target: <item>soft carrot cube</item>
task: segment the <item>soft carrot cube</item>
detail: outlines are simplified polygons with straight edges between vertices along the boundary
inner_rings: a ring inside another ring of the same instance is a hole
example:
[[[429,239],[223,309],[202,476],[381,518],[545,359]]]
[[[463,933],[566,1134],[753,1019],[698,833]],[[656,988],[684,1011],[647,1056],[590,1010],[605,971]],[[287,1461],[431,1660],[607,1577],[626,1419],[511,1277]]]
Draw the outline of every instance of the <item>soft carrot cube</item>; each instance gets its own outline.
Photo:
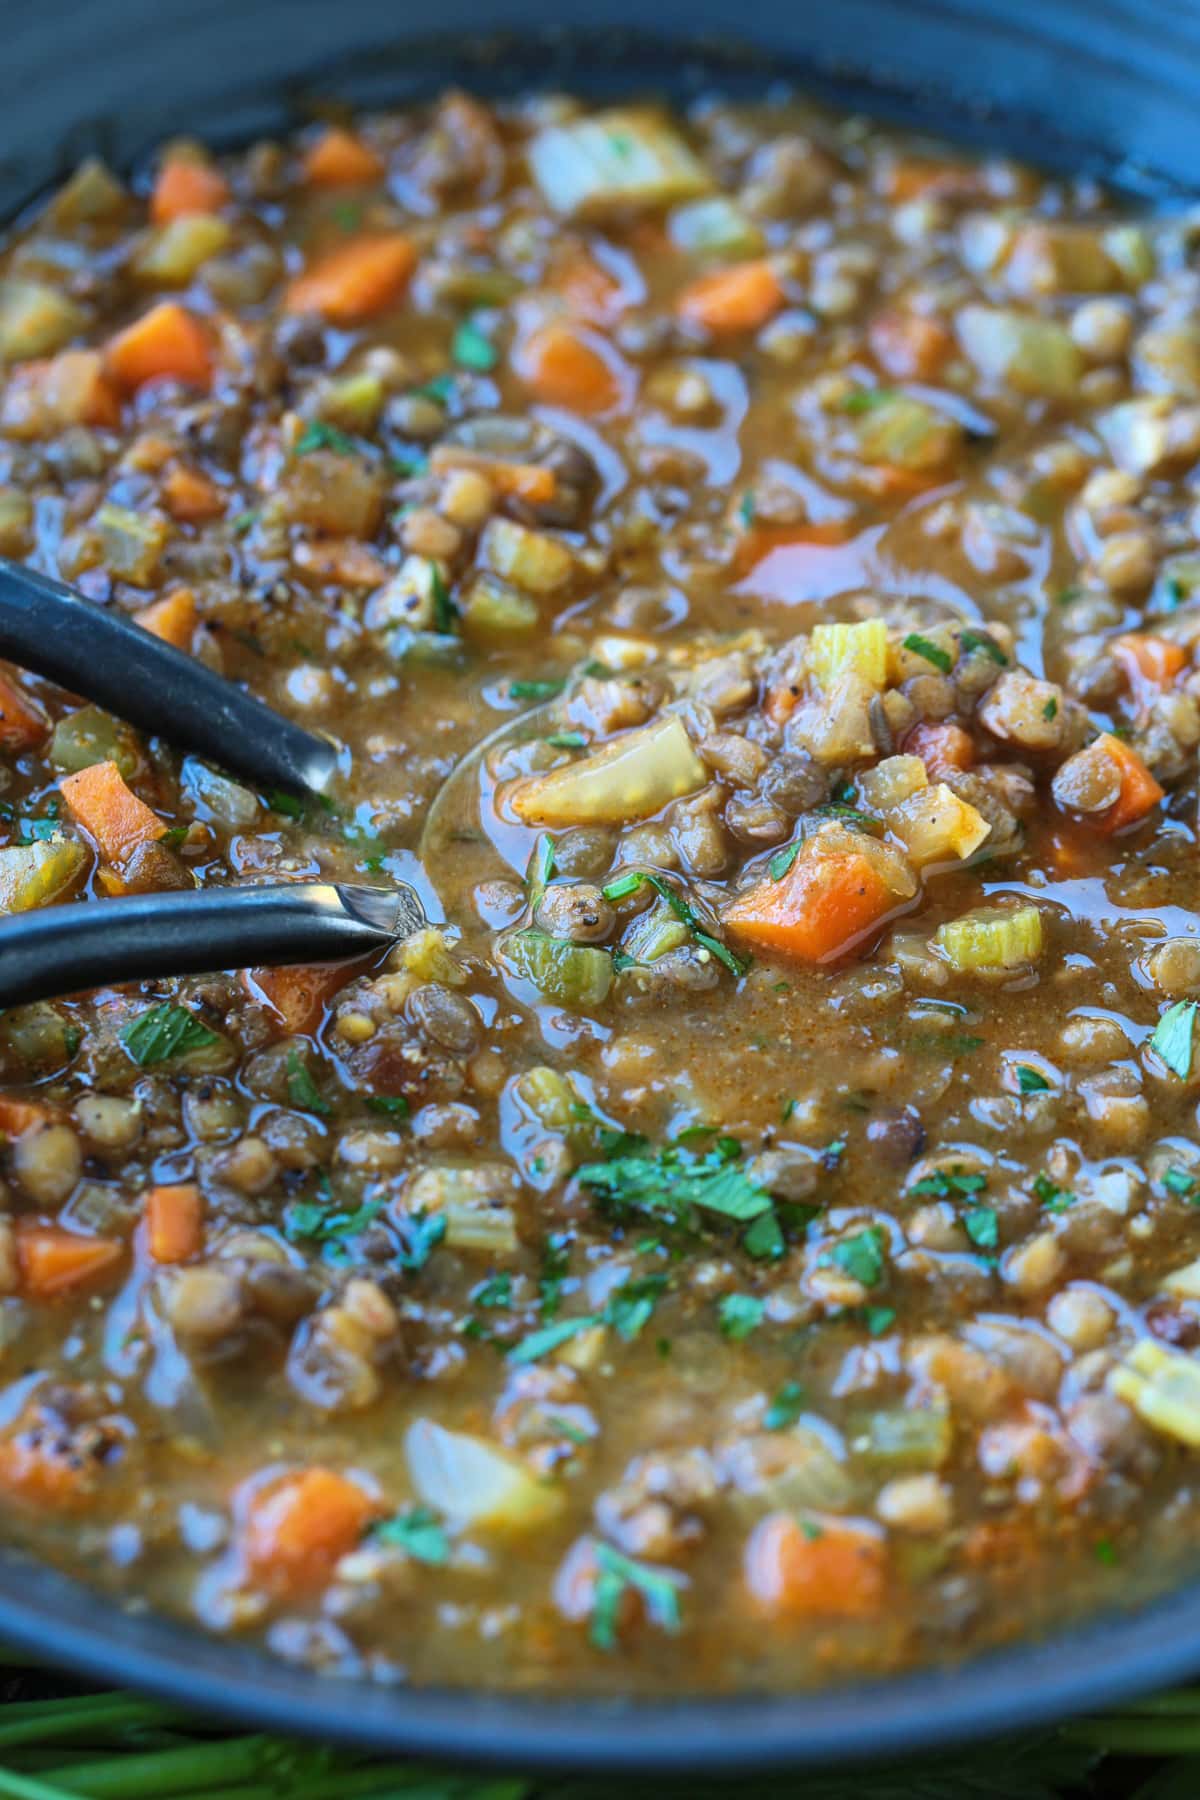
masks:
[[[887,1552],[882,1534],[866,1526],[839,1520],[797,1520],[787,1513],[775,1513],[762,1520],[752,1534],[746,1548],[745,1578],[752,1597],[764,1611],[779,1618],[818,1617],[852,1619],[875,1618],[883,1609],[887,1595]]]
[[[772,265],[765,259],[755,259],[702,275],[683,290],[678,299],[676,310],[682,319],[718,337],[757,330],[769,321],[784,304],[785,295]]]
[[[49,728],[49,722],[40,705],[14,681],[0,672],[0,746],[7,750],[18,751],[33,748],[44,740]]]
[[[517,373],[539,402],[588,416],[610,413],[629,401],[632,385],[631,375],[615,351],[597,333],[556,321],[537,329],[518,344],[513,362]]]
[[[198,1254],[203,1246],[203,1225],[204,1209],[201,1191],[196,1183],[179,1183],[157,1186],[147,1193],[145,1207],[147,1249],[152,1260],[161,1264],[172,1264],[185,1261]]]
[[[845,954],[901,904],[901,900],[866,855],[854,851],[818,857],[801,854],[781,880],[766,879],[737,898],[722,915],[726,931],[732,940],[804,962],[825,963]]]
[[[285,300],[286,310],[292,313],[317,313],[340,325],[353,325],[387,310],[404,295],[416,261],[416,251],[410,240],[398,232],[358,237],[325,254],[289,286]]]
[[[108,347],[108,370],[121,388],[131,391],[157,379],[171,379],[205,390],[211,383],[213,360],[211,341],[203,325],[177,301],[162,301],[112,339]]]
[[[217,213],[230,199],[229,185],[219,170],[199,158],[172,156],[163,163],[158,173],[150,203],[151,219],[159,225],[188,215]]]
[[[197,622],[197,604],[191,588],[179,587],[134,614],[136,623],[155,636],[179,649],[186,651],[190,649]]]
[[[384,172],[383,160],[358,137],[344,128],[330,127],[310,148],[304,160],[304,177],[313,186],[331,188],[372,184],[380,180]]]
[[[24,1289],[33,1299],[48,1299],[90,1282],[110,1268],[122,1255],[124,1246],[117,1240],[67,1231],[60,1227],[33,1224],[17,1228],[17,1256]]]
[[[326,1468],[317,1466],[289,1475],[252,1498],[242,1539],[246,1560],[257,1577],[272,1587],[290,1592],[321,1585],[337,1560],[356,1546],[377,1508],[365,1489],[350,1478]]]
[[[250,996],[269,1007],[276,1015],[290,1035],[308,1035],[316,1031],[322,1021],[327,1004],[351,977],[355,966],[351,964],[334,964],[258,968],[242,972],[242,982]]]
[[[220,488],[204,474],[181,463],[169,471],[163,485],[162,498],[167,512],[178,521],[186,523],[202,523],[222,516],[225,510],[225,497]]]
[[[167,828],[163,821],[128,788],[115,762],[109,761],[92,765],[60,780],[59,788],[73,816],[93,840],[106,860],[119,865],[141,844],[162,838]]]

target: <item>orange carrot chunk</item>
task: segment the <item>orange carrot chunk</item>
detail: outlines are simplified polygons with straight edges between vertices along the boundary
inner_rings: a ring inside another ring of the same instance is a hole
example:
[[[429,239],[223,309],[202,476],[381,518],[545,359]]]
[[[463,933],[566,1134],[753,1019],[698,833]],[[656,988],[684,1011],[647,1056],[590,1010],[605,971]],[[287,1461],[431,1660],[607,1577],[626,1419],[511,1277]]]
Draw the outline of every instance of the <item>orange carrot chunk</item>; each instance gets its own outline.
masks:
[[[135,622],[155,636],[181,650],[189,651],[197,622],[197,605],[192,589],[180,586],[135,614]]]
[[[1120,739],[1111,734],[1103,733],[1094,742],[1093,749],[1102,749],[1121,771],[1121,786],[1118,798],[1111,808],[1096,821],[1105,835],[1110,835],[1142,818],[1164,795],[1164,790],[1135,751]]]
[[[1183,648],[1170,640],[1150,633],[1128,633],[1115,640],[1111,647],[1113,657],[1126,675],[1132,693],[1139,706],[1144,709],[1162,692],[1168,688],[1187,663],[1187,657]]]
[[[151,1260],[161,1264],[173,1264],[183,1262],[198,1254],[203,1246],[203,1196],[195,1182],[156,1186],[146,1195],[146,1243]]]
[[[383,312],[403,296],[416,261],[416,251],[409,238],[397,233],[358,237],[329,252],[289,285],[284,305],[290,313],[317,313],[338,324],[351,325]]]
[[[246,1559],[255,1574],[271,1586],[289,1591],[321,1585],[338,1559],[355,1547],[377,1508],[364,1489],[348,1477],[320,1466],[290,1475],[252,1499],[243,1541]]]
[[[863,1619],[878,1616],[886,1602],[888,1584],[886,1550],[882,1536],[867,1527],[840,1521],[798,1521],[789,1514],[775,1513],[763,1519],[750,1536],[745,1555],[745,1580],[752,1597],[764,1611],[776,1617],[797,1618],[816,1616],[828,1618]]]
[[[87,1504],[96,1486],[97,1466],[79,1455],[67,1434],[53,1429],[47,1424],[34,1426],[0,1442],[0,1491],[6,1499],[18,1501],[27,1506],[57,1512],[73,1511]]]
[[[32,748],[43,741],[49,729],[49,722],[41,707],[14,681],[0,672],[0,747],[14,752]]]
[[[47,1108],[39,1103],[25,1100],[15,1096],[0,1094],[0,1133],[5,1139],[13,1140],[24,1132],[49,1122],[53,1116]]]
[[[463,470],[471,470],[483,474],[501,496],[518,498],[531,505],[544,505],[553,501],[557,493],[557,480],[553,469],[540,464],[515,463],[455,445],[446,444],[435,446],[430,456],[430,470],[436,475],[447,475]]]
[[[59,788],[74,818],[93,840],[106,860],[115,864],[124,862],[138,845],[160,839],[168,829],[163,821],[128,788],[115,762],[109,761],[93,765],[60,779]]]
[[[944,325],[921,314],[899,309],[890,309],[875,316],[868,329],[868,341],[873,355],[888,375],[901,380],[932,380],[955,350],[955,339]]]
[[[220,488],[204,474],[181,463],[171,470],[164,481],[162,493],[163,503],[168,513],[178,521],[186,523],[202,523],[222,516],[225,511],[225,497]]]
[[[800,856],[781,880],[766,879],[739,897],[722,915],[726,931],[733,940],[807,963],[825,963],[845,953],[901,903],[866,854],[849,851],[818,857]]]
[[[631,385],[628,373],[616,353],[597,333],[556,321],[539,328],[518,344],[514,358],[515,370],[539,402],[591,417],[614,411],[628,400]]]
[[[16,1243],[18,1260],[25,1291],[34,1299],[49,1299],[91,1281],[111,1267],[122,1256],[123,1244],[112,1239],[75,1233],[56,1226],[34,1225],[18,1227]]]
[[[111,340],[108,347],[108,370],[119,386],[131,392],[157,379],[173,379],[198,389],[207,389],[211,382],[213,358],[209,336],[198,320],[177,301],[162,301]]]
[[[931,779],[940,779],[949,771],[960,773],[971,768],[974,762],[974,746],[971,737],[961,726],[945,723],[921,722],[906,735],[902,746],[904,753],[917,757],[923,762]]]
[[[175,156],[167,159],[160,168],[150,202],[150,214],[154,223],[163,224],[188,215],[216,213],[230,200],[230,189],[223,175],[209,163],[191,157]]]
[[[250,996],[269,1007],[291,1035],[309,1035],[318,1029],[329,1001],[351,978],[355,965],[347,964],[289,966],[274,968],[258,968],[242,972],[241,980]]]
[[[309,185],[331,188],[372,184],[380,180],[384,172],[383,160],[351,132],[339,127],[330,127],[310,148],[304,160],[304,176]]]
[[[687,286],[678,298],[676,310],[685,321],[717,336],[731,335],[756,330],[766,323],[784,304],[785,296],[772,266],[766,258],[741,263],[703,275]]]

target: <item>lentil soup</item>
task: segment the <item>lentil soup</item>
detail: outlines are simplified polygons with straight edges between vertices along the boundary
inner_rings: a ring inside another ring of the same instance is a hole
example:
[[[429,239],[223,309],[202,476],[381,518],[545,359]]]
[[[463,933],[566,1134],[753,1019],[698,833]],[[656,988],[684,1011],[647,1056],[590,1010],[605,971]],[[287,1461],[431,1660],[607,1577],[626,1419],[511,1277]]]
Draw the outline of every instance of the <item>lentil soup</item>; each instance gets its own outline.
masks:
[[[0,258],[0,550],[71,581],[345,747],[330,807],[259,793],[15,669],[0,676],[0,908],[14,914],[64,898],[313,876],[418,883],[433,923],[382,962],[150,983],[11,1010],[0,1022],[0,1504],[6,1536],[94,1582],[321,1668],[422,1680],[604,1691],[793,1687],[954,1656],[1148,1590],[1194,1564],[1200,1516],[1200,1214],[1196,769],[1200,729],[1200,332],[1191,219],[1129,216],[1089,182],[1058,182],[799,105],[596,110],[546,97],[495,110],[455,92],[428,110],[329,125],[221,162],[179,141],[129,185],[92,163],[10,235]]]

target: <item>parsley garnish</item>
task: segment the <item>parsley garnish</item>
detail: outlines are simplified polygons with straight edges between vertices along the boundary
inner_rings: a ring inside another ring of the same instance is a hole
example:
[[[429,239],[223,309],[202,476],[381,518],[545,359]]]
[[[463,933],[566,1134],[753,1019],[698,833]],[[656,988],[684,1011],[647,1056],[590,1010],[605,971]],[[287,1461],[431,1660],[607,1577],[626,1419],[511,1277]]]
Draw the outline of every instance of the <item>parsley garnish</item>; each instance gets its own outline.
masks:
[[[407,1221],[403,1228],[404,1244],[398,1254],[398,1261],[401,1267],[408,1272],[415,1273],[423,1269],[433,1251],[445,1236],[446,1222],[443,1213],[418,1213]]]
[[[719,1324],[722,1335],[733,1341],[741,1341],[750,1335],[762,1322],[765,1315],[765,1302],[756,1296],[734,1293],[722,1297],[718,1307]]]
[[[896,391],[885,388],[880,389],[860,389],[846,396],[841,403],[842,411],[851,414],[858,414],[871,411],[886,405],[896,398]]]
[[[775,1393],[764,1415],[763,1422],[764,1428],[770,1431],[779,1431],[795,1423],[804,1409],[805,1392],[801,1384],[793,1380],[784,1383]]]
[[[738,515],[741,525],[748,531],[754,523],[756,506],[755,496],[752,490],[747,490],[742,494],[738,506]]]
[[[967,1211],[963,1216],[963,1223],[970,1241],[979,1249],[985,1251],[994,1251],[998,1245],[998,1218],[995,1209],[989,1206],[980,1206]]]
[[[406,1120],[410,1115],[410,1104],[404,1096],[383,1096],[371,1095],[366,1098],[367,1109],[375,1113],[398,1120]]]
[[[978,1173],[963,1173],[958,1165],[949,1170],[937,1170],[931,1175],[911,1184],[908,1190],[909,1194],[930,1195],[938,1198],[977,1195],[987,1187],[987,1177]]]
[[[654,871],[630,871],[602,888],[604,898],[610,901],[626,897],[646,882],[667,904],[676,917],[687,927],[698,944],[713,954],[734,977],[745,975],[750,962],[739,957],[726,945],[705,930],[694,910],[667,879]]]
[[[874,1287],[882,1280],[886,1262],[886,1242],[882,1227],[871,1226],[835,1244],[828,1259],[865,1287]]]
[[[298,1202],[289,1207],[284,1218],[284,1234],[288,1241],[306,1240],[321,1244],[338,1243],[359,1234],[371,1224],[382,1210],[382,1201],[371,1201],[363,1204],[350,1212],[317,1202]]]
[[[329,450],[340,455],[354,455],[359,453],[361,448],[352,438],[338,428],[320,420],[315,420],[308,423],[295,446],[294,455],[301,456],[319,450]]]
[[[443,1566],[449,1558],[449,1545],[444,1527],[437,1514],[428,1507],[414,1507],[379,1522],[370,1533],[376,1542],[400,1548],[413,1560],[435,1567]]]
[[[625,1342],[634,1341],[649,1320],[658,1300],[667,1287],[667,1276],[662,1274],[653,1274],[648,1276],[627,1281],[612,1295],[604,1312],[604,1322],[611,1324]]]
[[[512,1278],[510,1274],[505,1273],[493,1277],[483,1283],[472,1293],[471,1298],[474,1304],[483,1308],[508,1307],[511,1302],[511,1292]]]
[[[910,633],[903,639],[903,648],[919,656],[947,675],[953,667],[953,659],[949,652],[929,639],[918,633]]]
[[[1167,1169],[1162,1177],[1163,1185],[1167,1191],[1178,1197],[1194,1203],[1197,1198],[1198,1184],[1189,1172],[1173,1165]]]
[[[1026,1064],[1016,1064],[1016,1070],[1019,1092],[1023,1095],[1050,1089],[1051,1083],[1035,1068]]]
[[[140,1067],[153,1066],[219,1042],[219,1037],[191,1012],[173,1003],[163,1003],[140,1014],[120,1030],[120,1040],[132,1061]]]
[[[431,399],[444,407],[455,391],[455,377],[449,373],[443,373],[409,390],[412,396]]]
[[[1193,1049],[1193,1031],[1198,1002],[1194,1001],[1179,1001],[1170,1007],[1161,1017],[1149,1041],[1152,1049],[1163,1064],[1181,1080],[1187,1080],[1191,1072]]]
[[[1056,697],[1051,697],[1044,705],[1042,709],[1042,717],[1047,721],[1051,721],[1057,716],[1058,710],[1058,701]]]
[[[570,1319],[560,1320],[542,1327],[520,1340],[508,1353],[508,1361],[516,1366],[535,1362],[582,1333],[592,1329],[602,1322],[600,1314],[586,1314]]]
[[[308,1070],[302,1061],[296,1049],[292,1047],[288,1050],[286,1062],[287,1074],[287,1091],[289,1100],[294,1107],[327,1117],[332,1109],[321,1096]]]
[[[303,819],[305,811],[304,802],[299,798],[282,790],[272,790],[267,797],[267,803],[271,811],[296,820]]]
[[[438,564],[430,562],[430,590],[433,602],[433,622],[435,632],[444,635],[453,634],[456,628],[457,610]]]
[[[616,1646],[620,1610],[626,1591],[632,1589],[640,1595],[653,1622],[669,1634],[676,1635],[680,1629],[679,1587],[682,1579],[675,1574],[637,1562],[604,1543],[596,1543],[595,1550],[598,1573],[592,1605],[589,1637],[594,1647],[611,1652]]]
[[[545,740],[551,747],[569,749],[577,749],[585,747],[587,740],[584,734],[577,730],[565,730],[549,735]]]
[[[890,1329],[897,1316],[895,1308],[869,1305],[861,1308],[860,1315],[868,1333],[873,1338],[881,1337]]]
[[[454,334],[451,353],[455,364],[479,372],[488,372],[495,367],[499,359],[499,353],[495,346],[480,328],[468,319],[460,325]]]
[[[797,840],[772,856],[768,864],[768,871],[773,880],[781,880],[792,868],[802,848],[802,840]]]
[[[1061,1213],[1074,1203],[1076,1196],[1072,1191],[1061,1187],[1044,1174],[1038,1174],[1033,1183],[1033,1193],[1049,1213]]]
[[[698,1155],[677,1146],[668,1146],[655,1153],[626,1153],[582,1166],[577,1173],[580,1183],[616,1212],[635,1211],[648,1212],[686,1226],[694,1225],[696,1211],[748,1225],[773,1213],[770,1194],[737,1164],[738,1148],[731,1140],[721,1139],[711,1150]],[[774,1254],[774,1250],[760,1249],[746,1241],[746,1247],[751,1255]]]
[[[981,651],[1000,666],[1007,666],[1008,658],[992,636],[984,631],[970,629],[962,632],[959,642],[961,653],[969,654],[977,650]]]
[[[508,693],[513,699],[527,699],[533,701],[541,701],[557,696],[567,686],[564,679],[531,679],[529,680],[514,680],[509,683]]]

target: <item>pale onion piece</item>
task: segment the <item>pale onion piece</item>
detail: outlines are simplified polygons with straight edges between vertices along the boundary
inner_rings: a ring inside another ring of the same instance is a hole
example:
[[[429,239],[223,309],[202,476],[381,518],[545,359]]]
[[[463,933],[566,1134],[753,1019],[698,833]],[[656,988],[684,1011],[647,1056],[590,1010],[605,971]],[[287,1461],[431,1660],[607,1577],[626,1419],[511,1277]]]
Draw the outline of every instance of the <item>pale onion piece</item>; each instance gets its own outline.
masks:
[[[824,766],[834,767],[863,760],[877,753],[869,710],[878,690],[855,669],[848,669],[834,677],[826,693],[807,701],[796,709],[789,724],[789,735]]]
[[[449,1430],[428,1419],[419,1419],[410,1426],[405,1438],[405,1453],[412,1482],[420,1500],[456,1523],[514,1529],[529,1528],[547,1521],[562,1508],[562,1492],[534,1477],[522,1462],[483,1436]]]
[[[132,267],[139,279],[157,285],[172,287],[184,287],[204,264],[227,247],[231,238],[231,227],[226,220],[211,214],[192,214],[174,219],[151,232],[134,257]]]
[[[873,811],[885,815],[913,795],[929,786],[927,767],[919,757],[902,754],[884,759],[873,768],[858,775],[856,779],[857,794],[862,803]]]
[[[911,860],[920,868],[934,863],[965,859],[981,846],[991,831],[991,826],[976,809],[959,797],[943,782],[917,792],[891,811],[888,818],[889,829],[901,840]]]
[[[77,840],[62,837],[0,849],[0,913],[27,912],[51,904],[65,895],[80,879],[88,860],[87,852]]]
[[[493,1258],[515,1254],[519,1246],[516,1215],[512,1208],[500,1203],[470,1199],[450,1198],[444,1208],[446,1246],[452,1249],[483,1253]]]
[[[982,908],[942,924],[934,934],[934,945],[952,966],[963,973],[979,970],[1017,969],[1034,964],[1043,952],[1044,936],[1041,915],[1038,907],[1030,905],[1012,909]]]
[[[525,823],[551,825],[598,824],[618,825],[651,817],[668,803],[707,786],[708,771],[696,753],[680,716],[674,715],[628,733],[579,761],[522,781],[509,792],[512,809]]]
[[[764,248],[765,240],[759,226],[727,195],[714,195],[689,202],[673,211],[668,222],[668,233],[673,244],[687,254],[706,257],[741,259],[757,256]]]
[[[596,215],[627,208],[660,208],[707,193],[714,187],[711,175],[678,134],[652,113],[619,108],[544,128],[530,143],[527,156],[535,179],[550,207],[564,215]]]
[[[81,331],[87,323],[87,315],[58,287],[40,281],[13,278],[0,280],[0,362],[21,360],[50,354],[60,349]]]
[[[492,572],[530,594],[544,595],[553,592],[569,581],[574,569],[574,557],[565,544],[545,533],[529,529],[509,519],[494,516],[484,528],[479,547],[480,558]]]
[[[1109,1390],[1132,1408],[1147,1425],[1192,1447],[1200,1448],[1200,1362],[1185,1353],[1167,1350],[1148,1338],[1139,1341],[1107,1378]]]
[[[1192,1300],[1200,1300],[1200,1258],[1168,1274],[1160,1283],[1161,1291],[1177,1298]]]
[[[958,336],[967,358],[987,380],[1004,383],[1025,395],[1066,400],[1075,397],[1084,368],[1082,354],[1062,324],[1014,309],[968,306],[958,316]]]
[[[1173,404],[1167,395],[1152,395],[1122,402],[1098,416],[1096,425],[1117,467],[1133,474],[1144,475],[1158,468],[1169,459],[1169,418]]]
[[[886,685],[889,660],[889,644],[887,628],[880,618],[850,624],[826,623],[814,625],[806,656],[808,667],[823,689],[829,690],[837,678],[848,672],[854,672],[877,691]]]

